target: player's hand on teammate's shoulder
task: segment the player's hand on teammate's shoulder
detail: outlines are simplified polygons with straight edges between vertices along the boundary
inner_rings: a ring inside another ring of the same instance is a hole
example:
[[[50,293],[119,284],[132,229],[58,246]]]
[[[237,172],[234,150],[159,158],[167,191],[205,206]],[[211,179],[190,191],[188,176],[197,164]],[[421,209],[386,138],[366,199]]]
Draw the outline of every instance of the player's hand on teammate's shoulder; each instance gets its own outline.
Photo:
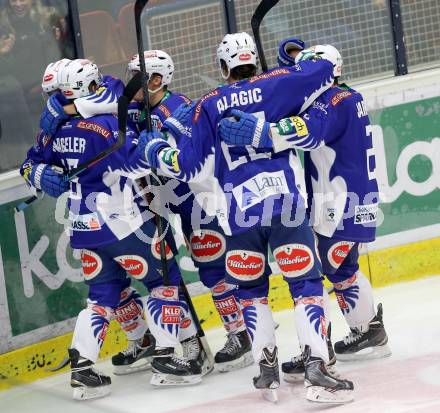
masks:
[[[219,135],[221,139],[229,145],[237,145],[242,146],[247,145],[251,145],[257,148],[272,148],[272,141],[269,134],[270,128],[270,124],[252,114],[246,113],[237,109],[233,109],[231,113],[233,117],[230,117],[222,119],[219,124]]]

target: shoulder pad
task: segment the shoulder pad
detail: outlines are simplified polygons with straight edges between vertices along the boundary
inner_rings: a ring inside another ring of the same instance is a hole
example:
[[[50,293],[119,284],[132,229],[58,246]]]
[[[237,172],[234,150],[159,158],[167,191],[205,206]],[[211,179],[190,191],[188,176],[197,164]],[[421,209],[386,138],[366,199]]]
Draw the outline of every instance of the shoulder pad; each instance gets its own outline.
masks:
[[[220,93],[219,89],[215,89],[202,97],[201,97],[196,106],[194,110],[193,122],[197,122],[200,116],[202,105],[207,101],[212,98],[220,95]]]
[[[331,98],[331,102],[332,106],[336,106],[337,105],[349,97],[353,95],[353,92],[352,92],[348,90],[342,90],[338,92]]]
[[[87,130],[85,131],[93,132],[107,139],[111,137],[111,132],[102,125],[96,122],[92,121],[80,120],[77,124],[76,126],[80,129]]]

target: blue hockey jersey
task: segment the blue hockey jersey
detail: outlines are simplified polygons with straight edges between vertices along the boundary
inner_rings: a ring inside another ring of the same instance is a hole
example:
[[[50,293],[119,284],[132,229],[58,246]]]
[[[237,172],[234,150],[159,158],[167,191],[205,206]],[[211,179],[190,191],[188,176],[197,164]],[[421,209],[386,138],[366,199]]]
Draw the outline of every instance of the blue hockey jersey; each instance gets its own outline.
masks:
[[[256,225],[267,223],[272,216],[295,210],[295,206],[303,203],[298,191],[305,190],[302,169],[295,151],[284,152],[277,154],[264,152],[250,147],[231,147],[221,141],[217,134],[217,125],[221,118],[230,115],[231,109],[236,108],[258,115],[272,122],[293,113],[301,113],[322,93],[333,84],[332,66],[327,60],[320,61],[305,61],[291,68],[279,68],[252,78],[216,89],[204,96],[193,109],[191,138],[182,141],[177,149],[168,148],[161,151],[158,155],[159,166],[169,175],[189,183],[198,203],[204,207],[208,215],[217,217],[220,224],[227,235],[243,232]]]
[[[310,220],[316,232],[325,236],[348,241],[369,242],[374,240],[378,210],[378,188],[375,173],[376,164],[371,133],[371,127],[366,107],[361,94],[343,85],[326,90],[301,116],[283,120],[271,129],[274,148],[276,152],[294,147],[306,150],[304,157],[306,182],[310,211]]]

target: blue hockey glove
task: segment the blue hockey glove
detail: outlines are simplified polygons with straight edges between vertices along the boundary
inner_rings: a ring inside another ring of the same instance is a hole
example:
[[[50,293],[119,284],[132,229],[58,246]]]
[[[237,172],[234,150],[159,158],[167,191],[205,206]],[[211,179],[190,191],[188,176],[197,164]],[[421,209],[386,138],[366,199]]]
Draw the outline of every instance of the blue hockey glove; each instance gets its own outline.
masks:
[[[305,42],[300,39],[295,38],[291,37],[283,40],[280,44],[278,49],[277,62],[280,67],[285,66],[295,66],[295,58],[289,55],[289,51],[293,50],[297,50],[299,51],[304,50],[305,46]]]
[[[159,166],[158,154],[162,148],[166,148],[170,146],[166,140],[164,135],[158,131],[148,132],[145,130],[141,132],[139,137],[138,148],[140,152],[142,158],[146,160],[149,165],[154,168],[158,168]]]
[[[236,120],[232,120],[229,118],[221,119],[219,126],[219,134],[221,139],[230,145],[239,145],[237,146],[251,145],[256,148],[263,148],[268,149],[272,148],[272,140],[269,135],[270,127],[269,123],[250,114],[235,109],[230,112]]]
[[[42,191],[53,197],[58,197],[65,192],[69,190],[70,184],[63,173],[57,170],[53,167],[49,165],[43,164],[38,164],[33,166],[29,178],[30,183],[37,189]]]
[[[47,135],[52,136],[55,134],[58,128],[63,121],[70,117],[64,112],[63,105],[70,103],[61,93],[56,93],[49,98],[46,104],[46,107],[40,117],[40,127]]]
[[[182,135],[190,136],[191,134],[189,129],[184,126],[190,124],[190,120],[191,114],[196,102],[189,105],[185,103],[181,105],[173,112],[171,116],[166,119],[163,125],[163,130],[171,132],[174,137],[178,137]]]

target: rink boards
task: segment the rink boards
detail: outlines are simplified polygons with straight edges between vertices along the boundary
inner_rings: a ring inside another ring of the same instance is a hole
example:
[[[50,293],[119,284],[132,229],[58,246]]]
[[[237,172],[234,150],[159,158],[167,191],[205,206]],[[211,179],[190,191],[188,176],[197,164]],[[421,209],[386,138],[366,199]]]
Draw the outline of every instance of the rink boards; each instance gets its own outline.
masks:
[[[440,70],[432,70],[398,78],[386,79],[357,87],[364,95],[370,112],[378,164],[378,180],[382,194],[381,208],[385,219],[378,231],[380,238],[361,256],[361,268],[370,278],[374,287],[415,279],[440,273],[440,191],[438,187],[440,180],[440,107],[439,88]],[[0,176],[0,282],[0,354],[0,385],[0,389],[19,383],[32,381],[50,374],[47,370],[62,361],[69,345],[75,316],[83,304],[86,290],[82,282],[77,256],[67,247],[68,240],[62,233],[62,225],[53,222],[54,208],[53,201],[46,199],[28,209],[25,214],[13,214],[12,209],[16,201],[27,196],[27,188],[15,171]],[[197,283],[191,285],[197,310],[206,329],[220,325],[210,295],[197,293],[201,291]],[[279,276],[273,276],[271,282],[270,302],[275,311],[292,307],[287,287]],[[125,346],[125,340],[116,326],[112,324],[101,355],[107,357]],[[180,264],[186,269],[186,281],[191,282],[197,280],[187,256],[181,256]],[[180,248],[183,253],[184,247],[181,242]]]

